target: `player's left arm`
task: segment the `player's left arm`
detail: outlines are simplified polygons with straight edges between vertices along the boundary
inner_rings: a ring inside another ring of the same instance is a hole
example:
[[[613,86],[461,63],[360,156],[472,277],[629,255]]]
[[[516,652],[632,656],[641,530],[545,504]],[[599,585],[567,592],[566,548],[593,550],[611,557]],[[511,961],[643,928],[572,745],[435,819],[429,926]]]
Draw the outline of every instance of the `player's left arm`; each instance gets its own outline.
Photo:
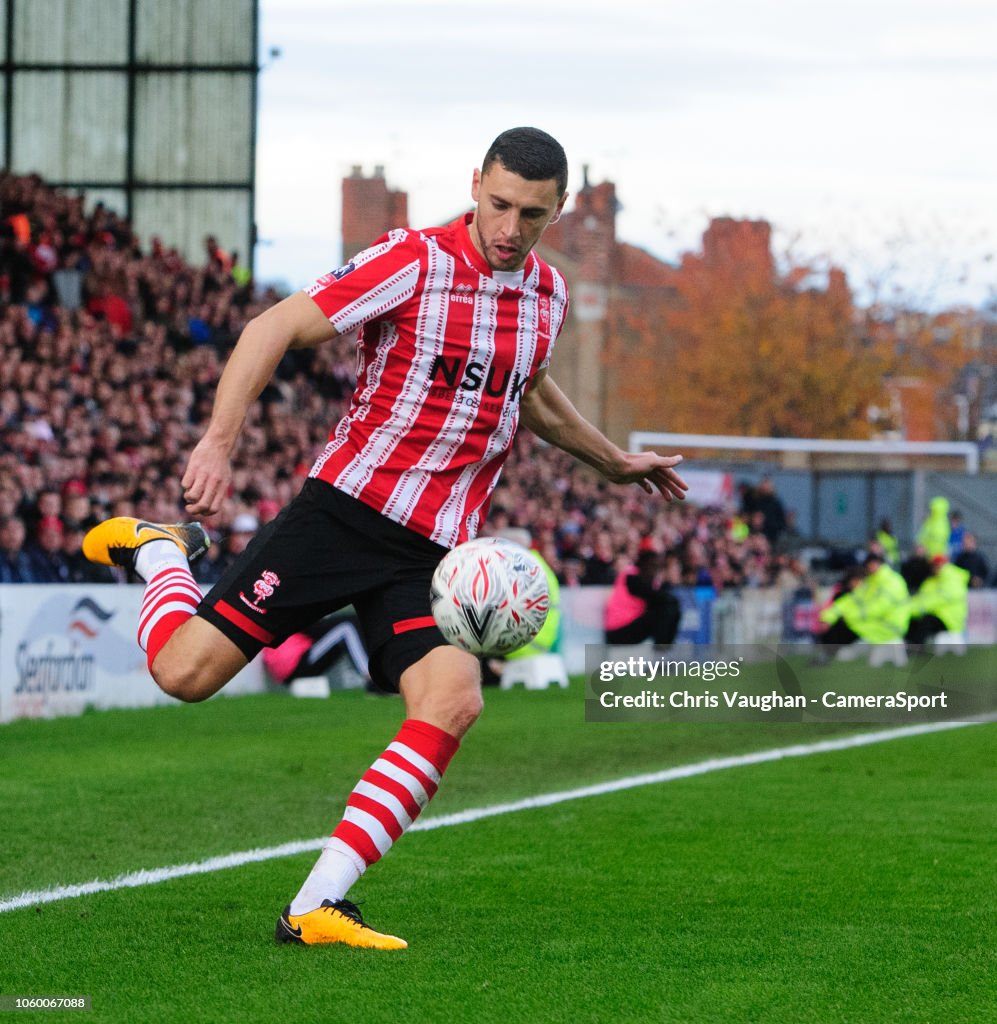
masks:
[[[615,445],[593,425],[585,420],[544,369],[539,372],[522,398],[520,408],[521,422],[542,439],[558,447],[591,466],[612,483],[637,483],[650,494],[656,489],[668,500],[684,498],[688,486],[673,468],[683,460],[681,455],[664,456],[654,452],[627,452]]]

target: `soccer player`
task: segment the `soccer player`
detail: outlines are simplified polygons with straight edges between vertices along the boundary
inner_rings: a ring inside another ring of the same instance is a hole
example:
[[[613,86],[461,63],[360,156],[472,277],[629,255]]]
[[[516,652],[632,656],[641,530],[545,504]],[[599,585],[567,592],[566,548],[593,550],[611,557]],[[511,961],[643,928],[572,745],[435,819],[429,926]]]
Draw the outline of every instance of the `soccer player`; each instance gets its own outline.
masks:
[[[263,529],[202,601],[188,564],[208,547],[200,524],[157,525],[121,517],[104,521],[87,535],[83,550],[95,562],[127,566],[147,582],[138,637],[157,685],[180,700],[201,701],[215,693],[260,651],[343,605],[353,604],[362,625],[372,678],[401,691],[407,719],[382,755],[361,778],[313,870],[277,922],[277,941],[404,949],[405,941],[367,926],[346,894],[367,868],[385,854],[431,799],[461,739],[482,711],[479,660],[446,643],[431,617],[429,595],[431,575],[447,549],[476,535],[519,423],[594,467],[610,481],[659,491],[666,499],[682,498],[687,487],[674,468],[682,456],[624,452],[581,417],[546,372],[552,349],[566,317],[568,297],[564,279],[532,251],[545,228],[560,215],[566,201],[567,162],[559,142],[536,128],[514,128],[498,136],[472,177],[473,212],[442,228],[391,231],[344,265],[261,314],[246,326],[220,378],[209,425],[190,457],[182,482],[188,514],[205,517],[218,511],[230,481],[230,458],[247,412],[289,348],[318,345],[336,335],[357,335],[358,376],[350,410],[336,426],[297,497]]]

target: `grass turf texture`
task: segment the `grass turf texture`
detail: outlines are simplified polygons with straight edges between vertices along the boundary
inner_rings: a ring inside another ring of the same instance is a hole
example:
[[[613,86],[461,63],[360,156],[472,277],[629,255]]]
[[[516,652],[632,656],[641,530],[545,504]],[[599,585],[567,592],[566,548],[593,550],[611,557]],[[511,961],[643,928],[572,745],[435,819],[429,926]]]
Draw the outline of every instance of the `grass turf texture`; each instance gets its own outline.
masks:
[[[141,889],[100,894],[0,915],[4,950],[0,995],[90,994],[96,1010],[84,1019],[118,1021],[515,1021],[984,1021],[997,1003],[993,892],[994,724],[719,773],[409,836],[353,890],[374,926],[405,936],[412,947],[402,954],[275,946],[272,924],[315,859],[307,854]],[[324,702],[262,697],[6,726],[0,729],[0,796],[5,813],[0,892],[5,895],[318,835],[332,827],[356,778],[381,750],[401,717],[399,703],[346,692]],[[824,738],[844,728],[821,725],[585,725],[580,685],[568,692],[488,693],[486,714],[468,737],[429,813],[433,815],[727,754]],[[80,1019],[50,1010],[45,1019]]]

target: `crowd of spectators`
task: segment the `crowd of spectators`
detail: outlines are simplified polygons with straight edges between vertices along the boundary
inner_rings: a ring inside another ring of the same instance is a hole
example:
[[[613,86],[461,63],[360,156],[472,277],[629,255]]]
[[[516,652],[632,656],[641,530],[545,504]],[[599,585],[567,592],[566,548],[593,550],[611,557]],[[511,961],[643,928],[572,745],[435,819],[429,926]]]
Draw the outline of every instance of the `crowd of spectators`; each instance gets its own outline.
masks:
[[[100,204],[86,213],[81,198],[48,188],[37,176],[16,176],[0,172],[0,582],[85,581],[116,578],[79,557],[81,532],[108,515],[132,515],[155,521],[175,521],[182,516],[180,481],[188,454],[205,428],[220,371],[245,322],[279,298],[273,291],[258,291],[234,258],[206,238],[204,263],[193,266],[155,238],[144,248],[124,219]],[[296,492],[352,383],[353,352],[334,342],[320,349],[289,354],[250,415],[233,463],[233,487],[223,510],[206,525],[218,539],[226,538],[239,515],[266,522]]]
[[[188,454],[205,429],[220,372],[246,321],[280,298],[273,290],[258,289],[243,266],[208,236],[201,262],[187,262],[155,237],[144,246],[125,219],[99,203],[87,212],[82,198],[52,189],[38,178],[0,172],[0,582],[116,581],[124,574],[87,563],[79,551],[84,531],[108,515],[131,515],[157,522],[183,519],[180,481]],[[573,459],[522,431],[494,496],[490,528],[524,526],[564,586],[609,584],[649,548],[669,557],[677,582],[721,591],[746,587],[799,586],[805,575],[794,525],[768,481],[742,489],[734,509],[699,508],[608,485]],[[353,390],[354,353],[348,342],[338,340],[317,349],[289,353],[249,416],[234,460],[231,493],[222,510],[205,524],[217,543],[196,568],[201,583],[212,584],[261,524],[269,520],[296,492]]]
[[[492,530],[515,524],[530,528],[534,545],[557,574],[562,586],[609,585],[648,548],[679,564],[673,574],[677,585],[710,587],[718,593],[748,587],[775,587],[794,589],[807,581],[807,571],[798,556],[802,543],[768,479],[755,487],[743,486],[737,508],[699,507],[687,502],[667,503],[636,488],[621,488],[606,483],[567,454],[547,446],[528,433],[522,431],[494,495],[490,523]],[[764,510],[774,508],[767,521]]]

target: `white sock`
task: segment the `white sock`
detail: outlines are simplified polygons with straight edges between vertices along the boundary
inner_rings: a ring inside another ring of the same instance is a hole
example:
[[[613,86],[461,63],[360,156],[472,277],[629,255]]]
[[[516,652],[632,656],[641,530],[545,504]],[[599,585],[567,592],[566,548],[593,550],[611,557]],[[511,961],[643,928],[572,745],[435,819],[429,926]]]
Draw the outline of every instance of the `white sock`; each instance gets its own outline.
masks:
[[[186,555],[177,543],[164,538],[148,541],[139,547],[135,559],[135,571],[143,580],[147,582],[164,569],[180,567],[187,569],[189,565]]]
[[[362,859],[337,839],[330,837],[318,860],[290,906],[290,914],[299,915],[317,909],[325,899],[334,900],[342,899],[351,887],[361,876],[366,866]]]

